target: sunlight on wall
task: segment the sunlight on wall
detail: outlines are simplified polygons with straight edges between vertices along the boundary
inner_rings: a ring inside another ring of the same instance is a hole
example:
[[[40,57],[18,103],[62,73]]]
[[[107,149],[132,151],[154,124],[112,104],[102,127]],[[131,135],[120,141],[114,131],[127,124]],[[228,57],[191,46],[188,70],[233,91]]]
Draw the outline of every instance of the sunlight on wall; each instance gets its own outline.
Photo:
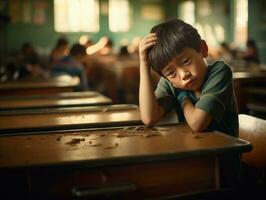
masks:
[[[130,27],[130,11],[129,4],[128,0],[109,0],[109,27],[112,32],[124,32],[129,31]]]
[[[55,26],[55,30],[58,32],[98,32],[99,30],[99,1],[97,0],[55,0],[54,3]]]
[[[219,47],[220,43],[225,41],[225,31],[224,29],[221,25],[217,24],[213,26],[211,26],[207,24],[204,25],[197,23],[195,26],[202,38],[202,39],[206,40],[209,46],[212,47]]]
[[[225,32],[224,27],[220,26],[222,25],[216,24],[214,27],[214,31],[216,39],[219,43],[224,42],[225,38]]]
[[[187,23],[191,24],[193,27],[195,24],[195,5],[193,1],[185,1],[181,3],[180,14],[180,16],[179,17]]]
[[[238,46],[242,48],[245,46],[247,40],[248,34],[247,30],[248,20],[248,0],[236,0],[236,6],[235,10],[236,14],[235,23],[235,30],[234,41],[234,45]]]

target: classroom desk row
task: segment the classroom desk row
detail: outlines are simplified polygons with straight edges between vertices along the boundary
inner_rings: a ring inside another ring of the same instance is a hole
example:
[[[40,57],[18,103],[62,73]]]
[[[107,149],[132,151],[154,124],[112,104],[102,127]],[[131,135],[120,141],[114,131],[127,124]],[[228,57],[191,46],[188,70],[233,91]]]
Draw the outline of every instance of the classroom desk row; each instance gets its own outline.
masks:
[[[45,94],[22,96],[6,96],[0,97],[0,113],[3,111],[8,111],[12,110],[14,111],[32,109],[54,108],[69,107],[79,107],[88,106],[103,105],[107,105],[112,103],[111,99],[97,92],[93,91],[88,91],[86,92],[67,92],[55,94]]]
[[[78,77],[72,77],[68,75],[60,75],[62,76],[47,78],[31,78],[23,80],[10,81],[6,82],[1,82],[0,85],[0,96],[11,96],[15,95],[15,96],[19,95],[21,96],[37,94],[54,94],[64,92],[72,92],[79,86],[80,82],[80,81]]]
[[[38,96],[29,97],[19,98],[4,97],[0,101],[13,101],[12,105],[23,101],[28,103],[23,109],[14,107],[0,111],[0,192],[3,197],[26,199],[98,199],[106,196],[123,199],[139,199],[172,196],[180,196],[211,191],[218,191],[222,189],[221,182],[220,156],[233,153],[241,153],[252,150],[249,142],[234,138],[218,132],[194,133],[187,124],[171,123],[167,119],[159,125],[152,127],[142,125],[138,106],[129,104],[81,106],[65,105],[61,107],[41,107],[37,108],[35,104],[28,102],[41,102]],[[79,100],[81,93],[61,94],[42,97],[43,102],[50,100]],[[88,98],[96,97],[83,93]]]
[[[233,74],[235,91],[238,104],[238,107],[239,113],[247,113],[251,114],[255,112],[259,112],[264,113],[264,119],[266,116],[266,106],[265,102],[266,96],[266,72],[264,71],[260,72],[256,71],[258,72],[236,72]]]
[[[142,124],[138,108],[136,105],[120,104],[122,105],[96,106],[86,107],[49,109],[29,110],[17,111],[16,113],[12,112],[6,112],[0,113],[0,126],[1,134],[14,134],[34,132],[39,131],[62,130],[74,129],[81,128],[93,128],[108,127],[117,126],[134,125],[138,125]]]

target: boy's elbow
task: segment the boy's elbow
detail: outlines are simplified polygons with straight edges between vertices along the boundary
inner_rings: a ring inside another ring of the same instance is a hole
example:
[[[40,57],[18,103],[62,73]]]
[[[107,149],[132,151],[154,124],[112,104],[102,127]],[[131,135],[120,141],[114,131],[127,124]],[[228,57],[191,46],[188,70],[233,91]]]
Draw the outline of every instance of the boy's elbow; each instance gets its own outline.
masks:
[[[200,123],[196,123],[198,122],[190,124],[191,129],[195,132],[203,132],[207,130],[207,128],[206,124]]]
[[[199,117],[193,117],[192,121],[191,119],[189,123],[189,124],[192,130],[196,132],[202,132],[207,131],[208,128],[212,120],[212,117],[208,114],[204,114],[202,117],[202,115]]]
[[[157,121],[151,118],[146,118],[148,117],[144,118],[146,117],[141,117],[142,122],[146,125],[149,126],[155,125]]]

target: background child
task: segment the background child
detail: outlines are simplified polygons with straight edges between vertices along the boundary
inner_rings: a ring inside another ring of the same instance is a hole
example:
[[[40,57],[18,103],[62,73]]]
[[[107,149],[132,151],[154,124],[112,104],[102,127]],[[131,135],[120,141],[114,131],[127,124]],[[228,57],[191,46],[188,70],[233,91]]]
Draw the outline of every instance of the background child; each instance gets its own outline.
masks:
[[[86,57],[86,48],[82,45],[75,43],[73,45],[70,50],[70,54],[69,55],[62,58],[53,65],[51,71],[52,76],[59,76],[63,74],[67,74],[71,76],[78,76],[81,82],[79,86],[76,90],[87,90],[88,88],[88,81],[86,71],[84,67],[83,62]]]

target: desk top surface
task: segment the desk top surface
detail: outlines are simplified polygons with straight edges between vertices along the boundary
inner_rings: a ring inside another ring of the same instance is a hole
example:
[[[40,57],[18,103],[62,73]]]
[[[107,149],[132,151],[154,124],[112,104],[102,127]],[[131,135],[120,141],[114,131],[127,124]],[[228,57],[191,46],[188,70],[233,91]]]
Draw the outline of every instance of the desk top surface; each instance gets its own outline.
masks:
[[[95,96],[100,95],[100,93],[96,91],[83,91],[79,92],[75,91],[76,92],[66,92],[47,94],[33,94],[25,96],[18,95],[6,96],[2,96],[0,97],[0,101],[12,100],[17,99],[15,100],[20,100],[37,99],[68,99],[84,97],[91,97]]]
[[[233,74],[233,78],[236,80],[241,79],[239,80],[244,79],[248,79],[261,78],[259,79],[263,78],[266,78],[266,71],[260,71],[250,72],[252,71],[248,72],[249,71],[245,72],[234,72]]]
[[[153,127],[139,126],[123,127],[119,129],[104,129],[81,131],[58,132],[47,134],[28,135],[6,136],[0,137],[0,168],[13,167],[26,167],[66,165],[70,166],[78,164],[80,167],[83,163],[86,167],[90,167],[134,163],[139,163],[155,161],[177,159],[183,158],[189,156],[193,156],[214,155],[232,151],[240,152],[249,151],[251,147],[248,142],[217,132],[193,133],[187,124],[179,124],[178,125],[158,126]]]
[[[12,114],[0,115],[0,125],[1,135],[6,134],[36,131],[59,130],[71,129],[76,128],[87,128],[98,127],[96,128],[104,127],[128,125],[138,125],[142,124],[138,107],[136,105],[126,104],[119,105],[97,106],[78,109],[78,110],[65,108],[65,110],[61,109],[54,112],[50,112],[50,110],[41,112],[31,113],[19,113]]]
[[[71,77],[67,75],[63,75],[63,76],[56,77],[54,78],[30,79],[13,81],[5,82],[0,83],[0,90],[9,90],[28,89],[36,89],[47,88],[74,87],[79,85],[80,83],[80,81],[78,77]]]
[[[80,106],[102,105],[107,104],[111,104],[111,99],[105,96],[104,96],[97,92],[77,92],[77,94],[74,92],[69,92],[65,93],[52,95],[40,95],[20,96],[16,96],[4,97],[0,98],[0,110],[20,109],[41,108],[63,107]]]

